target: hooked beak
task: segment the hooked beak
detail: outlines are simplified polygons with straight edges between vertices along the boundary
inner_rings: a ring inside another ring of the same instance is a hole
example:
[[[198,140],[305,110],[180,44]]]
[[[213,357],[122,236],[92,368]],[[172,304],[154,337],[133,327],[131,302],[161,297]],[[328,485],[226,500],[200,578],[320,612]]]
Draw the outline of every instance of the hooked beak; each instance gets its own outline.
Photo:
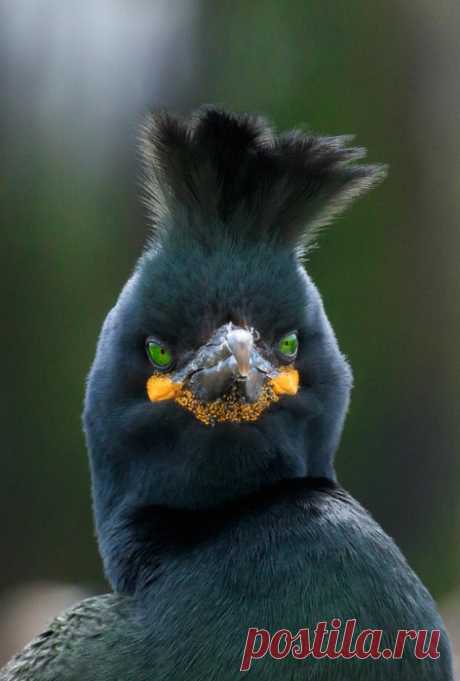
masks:
[[[208,342],[199,349],[187,365],[175,372],[164,375],[153,374],[147,382],[147,393],[150,401],[174,400],[180,405],[194,414],[197,419],[206,425],[213,425],[217,422],[232,422],[255,421],[267,407],[278,400],[281,395],[296,395],[299,385],[299,373],[293,366],[275,367],[269,360],[265,358],[256,346],[257,334],[254,330],[241,328],[228,323],[217,330]]]
[[[226,343],[235,360],[237,365],[236,370],[239,379],[247,379],[251,369],[251,356],[254,344],[254,339],[252,333],[246,329],[236,328],[230,330],[226,338]]]
[[[242,399],[248,402],[256,402],[267,379],[276,375],[277,371],[269,361],[262,356],[255,345],[255,331],[235,326],[230,322],[217,330],[210,340],[197,353],[193,360],[175,376],[173,380],[182,383],[189,388],[201,402],[211,402],[217,399],[234,385]]]

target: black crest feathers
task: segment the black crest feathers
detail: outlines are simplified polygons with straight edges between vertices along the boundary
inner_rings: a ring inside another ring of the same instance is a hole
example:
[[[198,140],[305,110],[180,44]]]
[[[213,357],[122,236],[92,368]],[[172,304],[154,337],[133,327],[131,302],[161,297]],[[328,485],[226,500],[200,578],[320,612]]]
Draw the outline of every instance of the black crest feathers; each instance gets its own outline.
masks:
[[[323,137],[296,131],[276,134],[264,118],[247,114],[234,114],[207,107],[185,119],[166,112],[153,113],[146,121],[141,132],[141,148],[146,176],[146,197],[154,228],[153,239],[159,238],[163,230],[178,229],[191,231],[194,238],[207,239],[221,227],[236,240],[290,244],[303,253],[313,242],[319,228],[327,223],[353,199],[385,176],[385,167],[378,165],[361,165],[353,163],[365,155],[365,149],[349,147],[351,137]]]

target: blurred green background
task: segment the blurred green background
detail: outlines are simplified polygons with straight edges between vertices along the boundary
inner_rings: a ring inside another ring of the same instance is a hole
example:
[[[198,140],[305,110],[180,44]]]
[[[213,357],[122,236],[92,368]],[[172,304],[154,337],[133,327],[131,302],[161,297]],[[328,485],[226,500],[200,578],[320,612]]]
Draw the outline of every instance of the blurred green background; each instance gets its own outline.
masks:
[[[0,660],[19,644],[11,641],[12,621],[26,622],[26,610],[18,610],[18,603],[29,605],[34,628],[34,584],[40,597],[59,588],[69,602],[81,592],[106,590],[92,527],[88,470],[80,419],[85,382],[101,323],[134,265],[148,230],[138,197],[137,126],[148,108],[168,107],[185,112],[203,103],[216,103],[238,111],[266,113],[279,128],[303,126],[328,134],[355,133],[357,143],[369,148],[369,160],[389,163],[391,172],[385,184],[359,202],[324,233],[319,250],[312,254],[309,271],[323,293],[328,314],[356,375],[352,404],[337,462],[340,479],[397,541],[413,566],[437,598],[450,606],[460,585],[460,418],[459,311],[460,185],[460,5],[454,0],[390,0],[384,3],[260,0],[226,2],[155,0],[42,1],[0,0],[0,263],[2,282],[2,405],[0,583]]]

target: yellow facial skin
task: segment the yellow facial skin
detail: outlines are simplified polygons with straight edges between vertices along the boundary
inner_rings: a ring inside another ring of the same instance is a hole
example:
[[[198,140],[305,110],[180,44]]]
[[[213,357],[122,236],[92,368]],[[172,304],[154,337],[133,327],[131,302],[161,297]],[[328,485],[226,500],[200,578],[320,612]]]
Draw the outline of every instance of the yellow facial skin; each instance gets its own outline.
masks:
[[[147,393],[151,402],[160,401],[173,399],[178,396],[182,388],[181,384],[174,383],[167,375],[158,375],[154,374],[147,381]]]
[[[299,387],[299,375],[297,370],[290,365],[281,370],[277,376],[267,382],[257,400],[252,403],[240,402],[236,389],[230,390],[220,398],[212,402],[206,403],[199,401],[190,390],[184,388],[181,384],[175,383],[166,375],[152,375],[147,382],[147,392],[149,399],[153,402],[173,399],[184,408],[193,413],[198,420],[207,425],[211,425],[217,422],[234,422],[253,421],[257,420],[263,411],[273,403],[279,401],[280,394],[295,395]]]
[[[276,394],[280,395],[284,394],[293,395],[297,394],[299,386],[299,375],[297,370],[290,365],[283,370],[275,377],[271,379],[271,383]]]

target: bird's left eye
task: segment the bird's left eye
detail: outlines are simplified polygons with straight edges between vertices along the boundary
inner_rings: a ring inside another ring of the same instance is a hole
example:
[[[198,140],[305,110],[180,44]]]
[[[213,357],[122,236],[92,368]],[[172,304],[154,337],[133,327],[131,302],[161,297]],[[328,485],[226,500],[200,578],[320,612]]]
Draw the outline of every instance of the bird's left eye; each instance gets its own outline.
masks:
[[[156,339],[148,338],[146,342],[146,350],[149,358],[154,367],[163,371],[169,369],[173,363],[173,357],[172,352],[168,349],[166,345]]]
[[[297,333],[293,332],[284,336],[279,340],[276,348],[278,354],[282,360],[292,361],[296,357],[298,350],[298,340]]]

